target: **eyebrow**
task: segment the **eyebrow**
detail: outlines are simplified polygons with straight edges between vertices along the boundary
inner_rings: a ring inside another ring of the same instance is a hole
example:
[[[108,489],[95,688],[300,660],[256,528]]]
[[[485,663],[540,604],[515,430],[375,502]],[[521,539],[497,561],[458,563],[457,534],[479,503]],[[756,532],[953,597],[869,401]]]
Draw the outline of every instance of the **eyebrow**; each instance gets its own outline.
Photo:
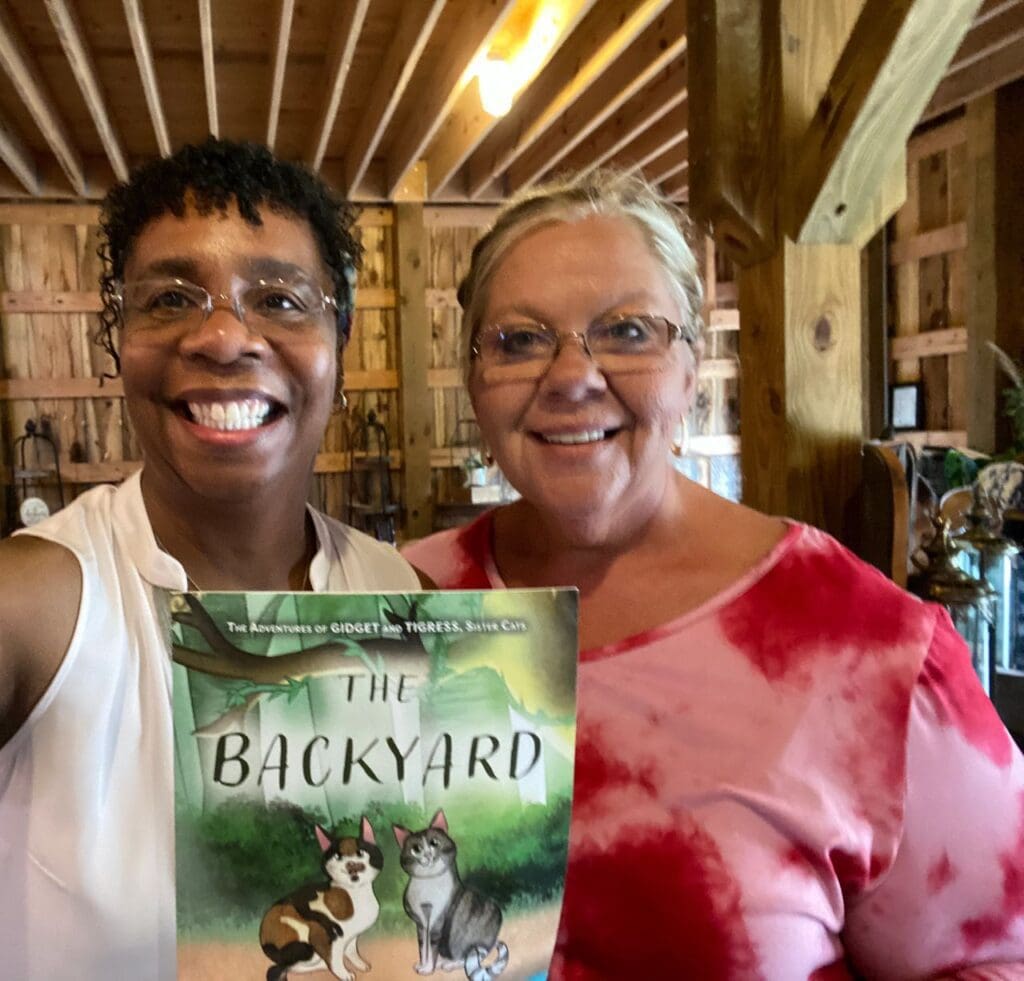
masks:
[[[299,276],[317,282],[320,278],[314,273],[297,264],[266,256],[255,256],[243,260],[240,264],[244,277],[252,279],[258,278],[290,280]],[[196,282],[202,278],[203,270],[199,262],[192,258],[184,256],[171,256],[148,263],[140,272],[139,278],[148,278],[154,275],[164,275]]]
[[[640,290],[631,292],[617,298],[615,302],[604,308],[594,317],[590,319],[591,324],[607,317],[621,313],[621,308],[637,305],[646,306],[651,303],[651,295],[645,291]],[[491,322],[500,323],[509,321],[513,317],[519,316],[541,324],[549,325],[549,319],[541,314],[538,309],[527,303],[515,303],[507,313],[497,318],[493,318]],[[632,312],[650,312],[645,310]]]

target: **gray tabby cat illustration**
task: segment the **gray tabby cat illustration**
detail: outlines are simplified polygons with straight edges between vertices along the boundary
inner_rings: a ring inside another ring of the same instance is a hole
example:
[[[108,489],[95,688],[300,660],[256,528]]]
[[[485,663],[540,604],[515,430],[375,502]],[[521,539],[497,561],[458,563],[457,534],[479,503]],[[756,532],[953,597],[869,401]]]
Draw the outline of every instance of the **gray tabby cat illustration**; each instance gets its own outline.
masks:
[[[420,961],[413,967],[418,974],[427,975],[438,971],[463,971],[471,981],[490,981],[503,972],[508,963],[508,947],[497,939],[502,923],[502,912],[496,902],[464,884],[456,864],[456,845],[448,832],[448,825],[443,810],[438,810],[428,828],[415,832],[393,824],[394,833],[401,850],[400,865],[410,878],[404,893],[404,909],[416,926]],[[496,947],[496,959],[488,966],[482,962]]]

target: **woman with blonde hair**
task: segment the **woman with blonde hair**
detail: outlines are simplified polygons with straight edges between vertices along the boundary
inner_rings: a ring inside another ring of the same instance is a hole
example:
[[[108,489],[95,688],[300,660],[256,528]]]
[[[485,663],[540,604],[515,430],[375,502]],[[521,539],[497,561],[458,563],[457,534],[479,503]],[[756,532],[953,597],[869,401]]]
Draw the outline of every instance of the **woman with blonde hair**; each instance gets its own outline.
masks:
[[[533,190],[509,204],[477,246],[461,294],[467,384],[485,442],[522,499],[494,509],[468,526],[412,543],[404,554],[445,588],[576,586],[580,589],[581,637],[576,789],[566,899],[552,979],[703,978],[936,978],[978,964],[971,977],[1005,977],[1024,964],[1024,762],[972,674],[967,651],[944,612],[905,593],[819,530],[732,504],[686,478],[672,465],[695,394],[700,359],[702,288],[680,215],[637,177],[601,170]]]

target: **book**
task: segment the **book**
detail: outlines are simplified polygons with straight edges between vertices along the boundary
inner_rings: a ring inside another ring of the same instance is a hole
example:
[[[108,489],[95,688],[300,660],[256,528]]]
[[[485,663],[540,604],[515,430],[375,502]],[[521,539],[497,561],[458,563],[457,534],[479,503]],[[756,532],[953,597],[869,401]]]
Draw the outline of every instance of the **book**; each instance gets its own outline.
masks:
[[[568,850],[576,722],[577,598],[575,590],[529,590],[360,594],[270,593],[184,593],[171,596],[173,671],[178,977],[189,981],[275,979],[297,976],[385,981],[431,976],[478,981],[540,981],[546,977],[556,938]]]

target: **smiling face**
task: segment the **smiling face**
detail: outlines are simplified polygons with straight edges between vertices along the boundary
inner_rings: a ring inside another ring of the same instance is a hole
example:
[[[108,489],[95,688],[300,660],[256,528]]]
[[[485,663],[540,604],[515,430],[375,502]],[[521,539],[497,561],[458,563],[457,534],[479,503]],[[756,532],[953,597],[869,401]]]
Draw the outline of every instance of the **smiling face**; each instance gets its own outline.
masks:
[[[548,371],[538,380],[493,381],[475,360],[470,368],[470,393],[483,437],[507,477],[528,503],[557,520],[587,523],[597,539],[651,517],[661,504],[675,474],[668,458],[681,416],[687,414],[695,389],[695,360],[687,343],[673,341],[658,368],[643,372],[603,374],[575,339],[567,335]],[[490,283],[481,324],[536,321],[562,332],[582,332],[595,321],[619,314],[652,314],[680,324],[683,318],[665,273],[637,226],[630,219],[592,216],[578,221],[545,226],[522,237],[498,263]]]
[[[171,322],[145,325],[128,310],[121,336],[121,357],[126,401],[146,462],[146,487],[175,495],[187,490],[205,499],[235,499],[256,491],[305,494],[312,464],[333,406],[337,363],[336,327],[330,309],[303,323],[254,330],[239,321],[228,303],[220,303],[201,326]],[[232,296],[241,281],[302,276],[330,292],[330,282],[308,225],[298,218],[263,209],[261,227],[247,224],[232,203],[226,212],[201,215],[188,207],[182,219],[168,213],[149,223],[138,236],[125,267],[125,286],[162,277],[178,277],[205,288],[210,294]]]

